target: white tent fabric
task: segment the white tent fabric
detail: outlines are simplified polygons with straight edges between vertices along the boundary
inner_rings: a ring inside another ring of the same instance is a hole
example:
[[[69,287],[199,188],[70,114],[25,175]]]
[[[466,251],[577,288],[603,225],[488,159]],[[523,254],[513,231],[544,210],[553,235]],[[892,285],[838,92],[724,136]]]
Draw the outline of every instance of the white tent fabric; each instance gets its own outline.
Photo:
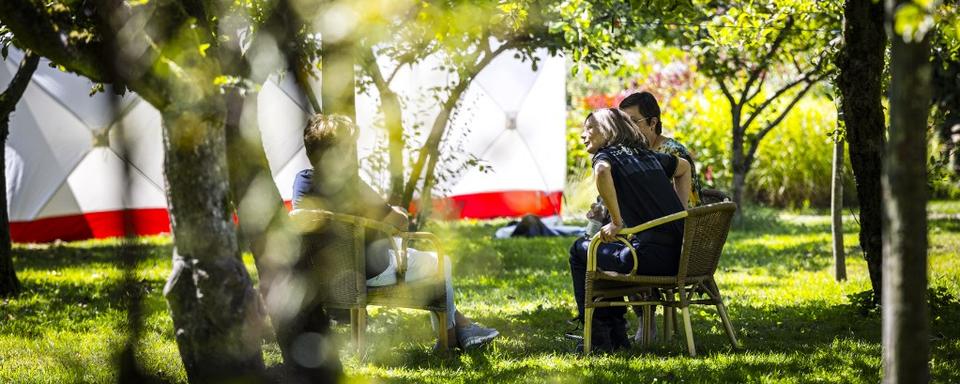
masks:
[[[11,120],[11,132],[5,147],[8,207],[13,241],[39,242],[123,235],[123,219],[132,219],[137,235],[169,232],[162,164],[161,115],[151,106],[132,93],[119,97],[98,93],[90,96],[91,80],[52,68],[43,59]],[[469,172],[451,187],[449,199],[459,206],[460,217],[518,216],[527,213],[546,215],[558,213],[564,178],[565,160],[564,120],[565,116],[564,61],[544,55],[537,72],[506,53],[482,72],[464,95],[463,104],[469,112],[458,114],[451,127],[468,131],[466,150],[492,165],[493,173]],[[290,76],[268,80],[259,93],[259,125],[271,170],[282,197],[289,202],[296,173],[310,166],[303,149],[302,130],[309,110]],[[427,88],[449,79],[428,61],[398,74],[395,90],[411,100],[425,93]],[[376,119],[376,96],[358,95],[358,124],[367,139]],[[407,108],[404,123],[431,121],[439,109],[427,101],[418,110]],[[9,58],[0,65],[0,85],[9,83],[23,55],[12,49]],[[123,174],[126,165],[129,189],[125,191]],[[114,101],[120,112],[117,121],[112,114]],[[361,146],[361,156],[369,154],[370,146]]]
[[[452,118],[446,137],[462,137],[463,151],[482,160],[491,170],[486,173],[473,167],[450,183],[448,196],[440,201],[437,208],[454,217],[484,218],[520,216],[527,213],[543,216],[559,215],[562,193],[565,182],[566,147],[565,138],[566,103],[565,98],[565,63],[562,58],[549,56],[544,49],[535,54],[539,59],[538,70],[534,72],[529,61],[523,62],[513,57],[513,52],[505,52],[492,61],[475,79],[462,97],[459,111]],[[441,60],[432,56],[416,66],[400,68],[390,88],[407,100],[403,118],[405,127],[421,126],[421,142],[439,111],[439,106],[429,97],[431,87],[446,86],[456,79],[450,73],[439,68]],[[368,94],[358,95],[358,122],[362,128],[374,126],[374,108],[378,104],[375,89]],[[362,157],[373,152],[375,138],[372,129],[362,129],[360,151]],[[393,70],[392,63],[381,61],[382,70],[388,73]],[[376,179],[385,180],[384,174]]]

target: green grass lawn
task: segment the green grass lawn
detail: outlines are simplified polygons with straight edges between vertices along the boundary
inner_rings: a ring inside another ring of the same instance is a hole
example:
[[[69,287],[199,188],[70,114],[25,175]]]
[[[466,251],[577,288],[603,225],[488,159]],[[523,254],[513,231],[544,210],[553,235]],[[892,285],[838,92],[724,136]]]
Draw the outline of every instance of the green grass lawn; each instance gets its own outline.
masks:
[[[755,207],[741,228],[731,233],[717,279],[744,348],[732,351],[713,308],[693,307],[693,324],[699,357],[687,358],[681,337],[645,350],[638,347],[612,355],[581,357],[573,353],[574,341],[564,339],[565,321],[575,313],[566,258],[571,238],[493,240],[491,234],[498,223],[461,222],[432,228],[443,237],[454,261],[458,307],[467,315],[502,332],[502,337],[483,350],[447,356],[432,355],[433,336],[426,313],[370,307],[368,347],[362,356],[351,352],[345,328],[338,329],[346,372],[354,382],[707,382],[878,382],[880,378],[880,318],[876,313],[862,314],[847,296],[870,288],[857,242],[857,223],[849,216],[844,225],[849,281],[838,283],[831,276],[829,217],[817,214],[785,213]],[[117,241],[91,241],[48,245],[17,245],[14,259],[26,293],[0,303],[0,382],[105,382],[115,380],[114,357],[125,337],[123,329],[126,317],[121,307]],[[932,323],[932,369],[935,382],[960,382],[960,240],[960,204],[934,203],[931,210],[941,215],[930,223],[930,286],[946,290],[939,297]],[[138,357],[146,369],[169,381],[184,382],[185,378],[161,291],[169,268],[170,238],[142,238],[138,275],[146,294],[146,319]],[[274,366],[281,359],[275,343],[264,343],[266,363]],[[252,260],[245,258],[252,273]]]

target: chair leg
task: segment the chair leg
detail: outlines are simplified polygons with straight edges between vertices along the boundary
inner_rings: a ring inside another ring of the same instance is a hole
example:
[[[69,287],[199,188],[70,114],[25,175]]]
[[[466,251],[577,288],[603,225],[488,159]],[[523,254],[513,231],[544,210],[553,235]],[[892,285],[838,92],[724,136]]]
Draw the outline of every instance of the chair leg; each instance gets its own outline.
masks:
[[[671,341],[673,336],[674,330],[675,318],[675,308],[671,307],[664,306],[664,340],[667,342]]]
[[[356,338],[356,344],[358,353],[362,354],[364,348],[365,342],[365,334],[367,322],[367,313],[365,307],[360,307],[362,308],[357,309]]]
[[[713,292],[710,294],[716,295],[712,298],[716,303],[716,307],[720,316],[726,332],[733,348],[737,349],[741,347],[736,337],[736,335],[728,315],[717,285],[712,279],[708,283],[710,288]]]
[[[450,345],[450,341],[448,335],[448,327],[447,329],[448,316],[446,311],[437,311],[435,313],[437,317],[438,340],[439,344],[439,351],[446,352]]]
[[[360,350],[359,345],[358,335],[359,327],[359,309],[355,308],[350,308],[350,322],[351,336],[351,340],[354,344],[354,345],[358,352]]]
[[[681,310],[683,318],[687,344],[689,354],[692,358],[696,356],[696,350],[693,337],[692,330],[690,315],[688,307],[684,306]]]
[[[592,323],[594,311],[594,308],[586,307],[584,311],[584,326],[583,349],[583,354],[589,354],[591,350],[592,334]]]
[[[654,311],[655,307],[651,305],[643,305],[643,338],[642,345],[645,347],[649,347],[652,343],[652,326],[654,318]]]
[[[676,307],[664,305],[663,307],[664,313],[664,339],[667,343],[671,341],[678,327],[677,318]],[[666,302],[673,303],[676,298],[673,289],[664,289],[664,301]]]

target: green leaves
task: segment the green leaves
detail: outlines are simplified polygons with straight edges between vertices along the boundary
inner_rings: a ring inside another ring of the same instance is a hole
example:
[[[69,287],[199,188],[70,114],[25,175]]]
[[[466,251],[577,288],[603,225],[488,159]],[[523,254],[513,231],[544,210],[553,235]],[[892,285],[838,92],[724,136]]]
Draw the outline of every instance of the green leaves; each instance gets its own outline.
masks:
[[[895,34],[901,37],[907,43],[921,41],[934,26],[934,15],[931,7],[933,0],[917,0],[912,2],[903,4],[897,6],[893,13],[894,21],[894,30]]]

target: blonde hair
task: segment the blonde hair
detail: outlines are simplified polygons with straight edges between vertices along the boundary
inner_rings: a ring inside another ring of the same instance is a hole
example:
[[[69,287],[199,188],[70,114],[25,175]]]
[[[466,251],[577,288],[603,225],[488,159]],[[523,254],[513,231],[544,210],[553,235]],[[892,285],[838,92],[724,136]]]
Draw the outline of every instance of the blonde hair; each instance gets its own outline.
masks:
[[[633,148],[648,149],[648,143],[645,137],[640,132],[639,128],[630,118],[626,113],[616,108],[604,108],[592,112],[586,117],[585,123],[592,118],[598,123],[598,129],[603,137],[607,139],[606,146],[621,145]]]

